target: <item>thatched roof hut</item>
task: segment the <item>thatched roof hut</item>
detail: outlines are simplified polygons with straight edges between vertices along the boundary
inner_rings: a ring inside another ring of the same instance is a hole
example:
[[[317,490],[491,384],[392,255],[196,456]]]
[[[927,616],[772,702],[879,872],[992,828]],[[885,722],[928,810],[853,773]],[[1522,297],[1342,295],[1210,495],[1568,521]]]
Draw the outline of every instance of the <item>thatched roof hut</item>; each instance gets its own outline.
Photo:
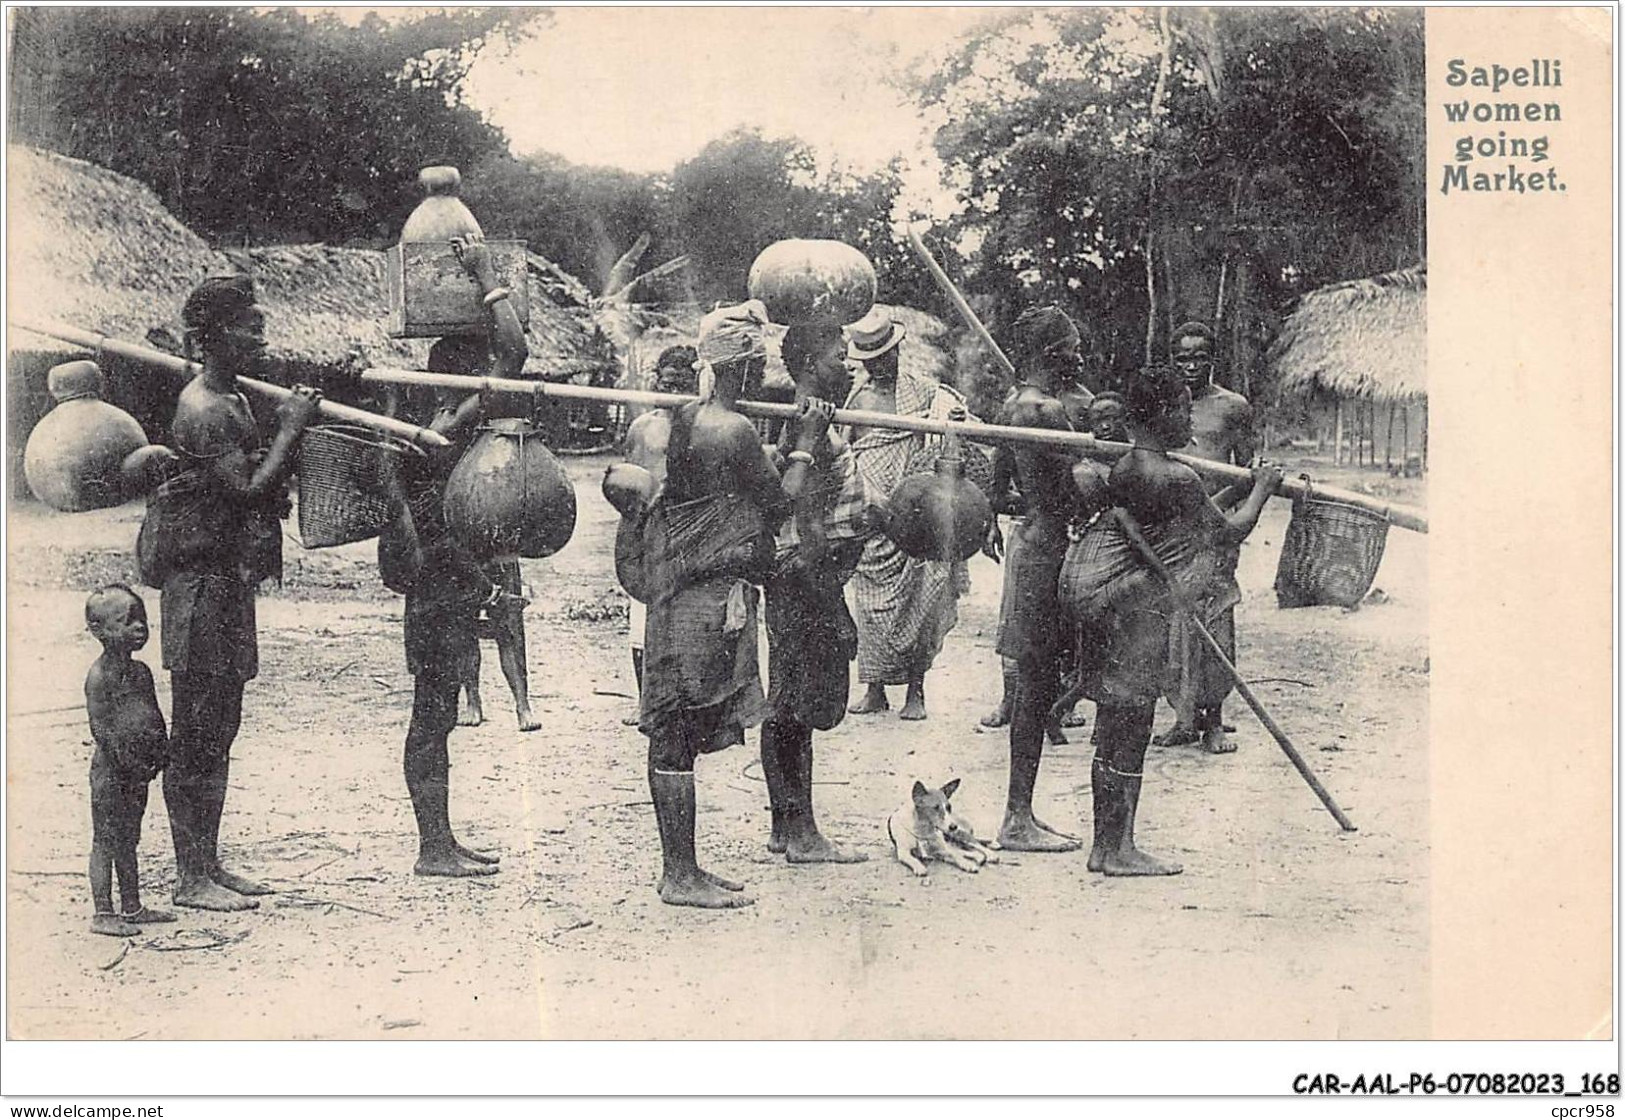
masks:
[[[9,200],[7,266],[11,317],[36,316],[59,319],[108,335],[140,341],[152,328],[175,328],[185,296],[203,276],[223,270],[228,262],[165,210],[154,193],[140,183],[86,162],[16,144],[8,147],[7,182]],[[70,352],[70,346],[19,331],[10,335],[10,350]]]
[[[1267,357],[1277,373],[1282,392],[1320,394],[1382,403],[1415,402],[1426,398],[1426,268],[1424,264],[1382,275],[1328,286],[1307,294],[1285,322]]]
[[[278,368],[273,371],[275,381],[321,383],[325,372],[342,368],[351,352],[359,351],[368,364],[424,368],[431,339],[394,339],[387,331],[388,310],[384,252],[314,244],[225,250],[223,255],[238,269],[254,277],[259,300],[266,316],[269,356]],[[532,254],[529,261],[530,313],[526,337],[531,351],[525,370],[533,376],[554,379],[614,367],[614,353],[598,330],[584,302],[575,302],[578,284],[548,261]]]

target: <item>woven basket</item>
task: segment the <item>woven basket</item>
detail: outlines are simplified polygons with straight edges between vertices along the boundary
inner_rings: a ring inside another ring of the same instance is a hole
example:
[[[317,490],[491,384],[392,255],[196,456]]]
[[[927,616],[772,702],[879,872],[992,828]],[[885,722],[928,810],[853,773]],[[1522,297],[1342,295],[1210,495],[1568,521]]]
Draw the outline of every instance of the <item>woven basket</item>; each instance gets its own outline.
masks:
[[[307,427],[298,449],[298,519],[301,542],[305,548],[326,548],[376,537],[392,515],[395,503],[381,475],[386,456],[395,456],[400,462],[422,453],[408,443],[358,425],[328,424]]]
[[[1274,585],[1279,607],[1288,608],[1330,604],[1350,608],[1358,606],[1372,586],[1384,553],[1388,523],[1384,516],[1345,503],[1318,498],[1308,489],[1296,502],[1283,544]]]

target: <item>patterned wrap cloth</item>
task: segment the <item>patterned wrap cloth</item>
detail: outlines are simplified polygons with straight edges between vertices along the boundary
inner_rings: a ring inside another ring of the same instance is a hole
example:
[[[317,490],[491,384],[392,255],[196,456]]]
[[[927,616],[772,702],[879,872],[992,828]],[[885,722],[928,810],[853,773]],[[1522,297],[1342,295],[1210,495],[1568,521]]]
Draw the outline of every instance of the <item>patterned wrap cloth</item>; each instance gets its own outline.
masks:
[[[850,689],[849,664],[857,652],[857,632],[843,592],[857,566],[870,533],[868,511],[877,501],[848,446],[836,455],[817,467],[812,508],[818,512],[828,547],[822,561],[810,569],[798,557],[803,530],[798,526],[799,516],[788,519],[777,536],[773,573],[765,584],[769,661],[768,705],[771,718],[829,731],[843,720]]]
[[[645,516],[643,565],[650,590],[639,729],[651,737],[670,734],[681,726],[693,737],[696,753],[707,753],[744,741],[744,729],[759,723],[767,713],[759,672],[756,582],[762,579],[773,550],[761,511],[746,496],[722,493],[674,503],[663,494]]]
[[[868,539],[850,585],[856,610],[858,678],[864,684],[901,685],[924,676],[940,652],[947,634],[957,624],[957,601],[969,588],[968,566],[962,561],[933,561],[910,558],[887,537],[878,534]],[[850,444],[860,473],[873,490],[888,497],[905,477],[934,471],[942,442],[938,437],[883,428],[869,428]],[[954,390],[921,375],[904,372],[897,377],[894,409],[898,415],[944,420],[965,402]],[[866,383],[861,377],[854,385],[847,408]],[[975,448],[964,448],[966,461],[983,454]]]

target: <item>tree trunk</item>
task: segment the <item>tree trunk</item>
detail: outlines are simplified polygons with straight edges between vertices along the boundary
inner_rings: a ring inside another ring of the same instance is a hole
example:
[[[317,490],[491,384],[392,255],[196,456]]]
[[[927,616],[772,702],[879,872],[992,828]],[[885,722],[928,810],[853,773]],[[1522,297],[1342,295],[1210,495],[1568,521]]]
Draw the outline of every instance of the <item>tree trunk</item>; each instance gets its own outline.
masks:
[[[1334,466],[1342,465],[1344,426],[1344,404],[1342,396],[1337,396],[1336,401],[1334,436],[1333,444],[1334,450]]]
[[[1150,143],[1145,251],[1148,302],[1145,347],[1145,365],[1154,363],[1159,308],[1157,295],[1155,238],[1158,222],[1157,163],[1156,149],[1171,63],[1171,35],[1168,10],[1162,7],[1158,14],[1158,26],[1161,43],[1157,77],[1149,109],[1152,132]]]
[[[1390,401],[1388,407],[1387,428],[1385,440],[1385,466],[1392,469],[1392,442],[1394,430],[1395,408],[1394,402]]]

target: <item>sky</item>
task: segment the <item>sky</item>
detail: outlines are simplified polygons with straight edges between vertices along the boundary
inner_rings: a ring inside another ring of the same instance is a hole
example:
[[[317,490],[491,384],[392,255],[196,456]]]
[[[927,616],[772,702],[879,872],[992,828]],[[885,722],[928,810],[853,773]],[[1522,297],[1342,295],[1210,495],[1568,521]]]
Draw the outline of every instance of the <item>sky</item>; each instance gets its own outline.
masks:
[[[890,81],[912,64],[938,57],[992,10],[986,8],[576,7],[554,9],[554,20],[511,49],[483,53],[469,76],[466,99],[506,132],[517,155],[549,150],[577,163],[614,166],[637,172],[667,171],[717,137],[738,126],[756,126],[770,136],[795,135],[811,144],[825,164],[838,163],[859,172],[873,170],[901,152],[915,168],[910,186],[926,195],[936,187],[936,165],[929,146],[934,128]]]

